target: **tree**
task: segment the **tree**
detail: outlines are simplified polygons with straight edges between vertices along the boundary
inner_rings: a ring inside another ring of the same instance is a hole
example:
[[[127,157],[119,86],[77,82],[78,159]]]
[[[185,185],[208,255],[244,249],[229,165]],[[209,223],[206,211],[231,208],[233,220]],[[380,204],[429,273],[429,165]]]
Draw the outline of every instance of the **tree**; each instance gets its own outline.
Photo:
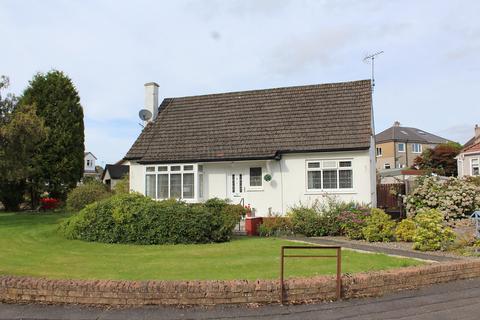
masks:
[[[454,142],[449,142],[451,143],[440,144],[432,149],[427,149],[423,152],[421,156],[417,157],[414,161],[414,166],[422,170],[426,170],[440,175],[449,176],[457,176],[457,161],[455,158],[459,153],[461,149],[461,145]]]
[[[45,74],[41,73],[36,74],[23,94],[20,100],[20,105],[35,105],[37,115],[44,119],[45,125],[49,130],[47,138],[41,143],[38,155],[35,159],[34,167],[38,169],[36,173],[32,178],[32,199],[43,187],[54,197],[64,198],[69,190],[75,186],[82,177],[84,168],[84,132],[83,111],[78,93],[70,78],[60,71],[53,70]]]
[[[40,142],[46,138],[47,131],[43,123],[43,119],[37,116],[35,107],[27,105],[23,106],[18,106],[16,97],[8,94],[5,99],[0,96],[0,200],[7,210],[16,211],[23,199],[29,177],[33,175],[35,171],[34,163]],[[8,78],[1,76],[0,83],[0,89],[4,89],[8,87]]]

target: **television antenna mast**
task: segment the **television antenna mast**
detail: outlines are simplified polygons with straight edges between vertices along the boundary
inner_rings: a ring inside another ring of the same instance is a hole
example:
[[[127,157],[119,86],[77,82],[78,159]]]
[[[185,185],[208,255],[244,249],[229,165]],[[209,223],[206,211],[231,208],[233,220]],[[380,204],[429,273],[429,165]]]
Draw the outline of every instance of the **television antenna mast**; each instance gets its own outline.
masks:
[[[377,56],[384,53],[384,51],[378,51],[378,52],[368,55],[363,59],[363,61],[368,63],[370,59],[371,61],[371,73],[372,87],[372,91],[373,91],[375,86],[374,69],[375,60],[376,56]]]

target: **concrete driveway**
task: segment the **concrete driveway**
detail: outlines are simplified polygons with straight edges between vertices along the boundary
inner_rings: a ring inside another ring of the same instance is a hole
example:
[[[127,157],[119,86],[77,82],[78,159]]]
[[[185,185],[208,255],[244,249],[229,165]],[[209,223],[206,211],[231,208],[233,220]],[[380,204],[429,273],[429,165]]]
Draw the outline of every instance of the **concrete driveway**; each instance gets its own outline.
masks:
[[[357,299],[345,301],[305,305],[287,306],[271,305],[258,307],[232,306],[224,306],[203,308],[197,307],[191,308],[158,307],[150,306],[127,309],[105,309],[66,305],[37,305],[33,304],[23,305],[0,304],[0,319],[34,319],[41,320],[52,319],[56,320],[63,319],[81,320],[94,319],[241,319],[359,319],[433,319],[437,320],[446,319],[480,319],[480,279],[474,279],[431,286],[423,289],[412,291],[407,291],[378,298]]]

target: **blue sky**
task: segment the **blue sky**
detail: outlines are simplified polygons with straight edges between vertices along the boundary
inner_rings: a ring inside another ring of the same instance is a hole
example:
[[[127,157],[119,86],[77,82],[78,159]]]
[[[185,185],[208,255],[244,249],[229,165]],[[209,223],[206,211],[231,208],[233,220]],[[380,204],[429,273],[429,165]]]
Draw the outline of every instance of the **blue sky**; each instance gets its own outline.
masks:
[[[393,1],[380,0],[344,1],[216,0],[192,1],[27,1],[1,0],[0,5],[0,28],[1,32],[0,73],[10,76],[12,93],[20,94],[35,72],[57,69],[64,71],[71,77],[78,89],[85,112],[86,150],[93,152],[102,164],[114,162],[122,158],[140,132],[138,113],[144,102],[144,83],[154,81],[160,84],[160,97],[164,97],[365,79],[370,77],[370,65],[362,62],[364,55],[380,50],[385,52],[376,62],[375,118],[377,133],[397,120],[406,126],[413,126],[463,143],[473,135],[474,123],[480,123],[480,108],[477,96],[480,92],[480,1]]]

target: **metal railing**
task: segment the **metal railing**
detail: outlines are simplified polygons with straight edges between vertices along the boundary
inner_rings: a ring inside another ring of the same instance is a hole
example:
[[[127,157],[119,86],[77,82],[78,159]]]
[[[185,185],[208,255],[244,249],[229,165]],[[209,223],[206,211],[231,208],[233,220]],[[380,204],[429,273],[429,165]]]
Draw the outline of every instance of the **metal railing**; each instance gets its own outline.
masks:
[[[336,296],[337,300],[341,298],[341,246],[281,246],[280,279],[280,303],[283,304],[285,299],[284,280],[284,262],[285,258],[336,258],[337,261],[336,266]],[[336,250],[336,255],[305,255],[291,254],[285,255],[285,251],[292,249],[301,249],[305,250],[320,249],[332,249]]]

